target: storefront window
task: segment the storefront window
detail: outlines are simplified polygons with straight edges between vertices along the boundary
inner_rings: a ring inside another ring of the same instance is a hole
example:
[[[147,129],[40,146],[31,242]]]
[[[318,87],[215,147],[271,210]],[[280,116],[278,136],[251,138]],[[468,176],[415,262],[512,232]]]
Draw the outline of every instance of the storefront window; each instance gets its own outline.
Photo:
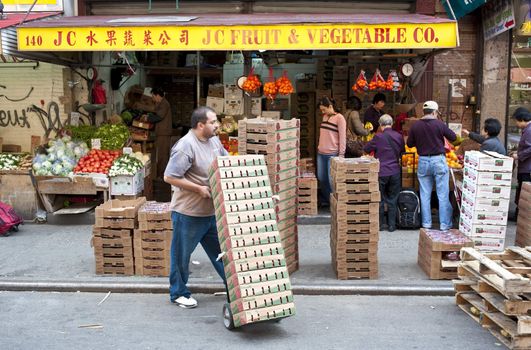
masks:
[[[511,63],[509,106],[509,116],[511,116],[516,109],[520,107],[531,109],[531,21],[529,1],[515,1],[515,14],[517,14],[517,25],[513,33],[513,41]],[[508,150],[512,150],[517,147],[520,137],[520,133],[513,118],[509,118],[507,132],[507,145]]]

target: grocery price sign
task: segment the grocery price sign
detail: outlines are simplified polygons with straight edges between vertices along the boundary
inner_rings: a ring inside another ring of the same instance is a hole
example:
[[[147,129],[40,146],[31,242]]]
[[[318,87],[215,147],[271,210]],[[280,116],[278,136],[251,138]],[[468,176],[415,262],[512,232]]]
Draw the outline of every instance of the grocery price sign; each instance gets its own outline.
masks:
[[[17,28],[18,38],[18,47],[20,51],[103,51],[111,50],[130,51],[147,50],[162,51],[177,50],[181,51],[192,50],[291,50],[314,49],[383,49],[452,48],[458,46],[457,22],[442,22],[440,23],[352,24],[320,24],[216,26],[142,26],[96,27],[67,27],[53,28],[45,27],[39,28],[21,27]]]

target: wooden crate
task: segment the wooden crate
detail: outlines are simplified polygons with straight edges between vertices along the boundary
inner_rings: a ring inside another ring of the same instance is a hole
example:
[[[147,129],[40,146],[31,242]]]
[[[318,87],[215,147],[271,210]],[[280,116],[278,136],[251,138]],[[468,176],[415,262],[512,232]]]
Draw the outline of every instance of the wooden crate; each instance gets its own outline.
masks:
[[[447,253],[459,251],[462,247],[473,247],[473,241],[457,230],[442,231],[425,229],[423,227],[420,231],[418,247],[418,264],[430,279],[453,279],[457,278],[457,271],[458,261],[449,261],[445,259]]]

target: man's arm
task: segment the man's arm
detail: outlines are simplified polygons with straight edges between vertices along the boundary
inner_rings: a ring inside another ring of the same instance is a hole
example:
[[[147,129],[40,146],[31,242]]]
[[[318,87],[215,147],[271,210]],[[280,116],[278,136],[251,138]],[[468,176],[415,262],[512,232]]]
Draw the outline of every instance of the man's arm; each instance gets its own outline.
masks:
[[[457,138],[456,134],[445,124],[443,122],[443,135],[451,142],[455,141]]]
[[[470,139],[474,140],[475,141],[480,144],[482,144],[486,139],[486,138],[475,132],[470,132],[468,135]]]
[[[375,136],[374,138],[365,145],[363,149],[365,153],[372,153],[370,152],[376,151],[376,140],[378,136]]]
[[[208,186],[204,186],[196,184],[190,181],[185,178],[176,178],[164,175],[164,181],[169,184],[187,191],[198,193],[201,197],[206,198],[211,198],[210,189]]]

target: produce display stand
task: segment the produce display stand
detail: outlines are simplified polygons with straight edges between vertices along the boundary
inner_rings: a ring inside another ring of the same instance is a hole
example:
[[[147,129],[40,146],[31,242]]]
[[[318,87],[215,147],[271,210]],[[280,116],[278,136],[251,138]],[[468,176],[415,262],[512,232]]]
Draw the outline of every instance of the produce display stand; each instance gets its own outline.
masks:
[[[0,201],[12,206],[17,213],[25,220],[34,220],[36,216],[36,213],[39,208],[39,197],[32,180],[31,171],[29,170],[4,170],[0,172]]]
[[[49,176],[34,176],[36,189],[45,209],[49,213],[53,213],[58,215],[65,214],[77,214],[84,213],[97,206],[101,202],[97,201],[87,203],[79,203],[64,209],[64,201],[73,196],[100,195],[103,202],[109,200],[108,190],[108,186],[106,187],[90,176],[76,175],[71,178],[67,177]]]

